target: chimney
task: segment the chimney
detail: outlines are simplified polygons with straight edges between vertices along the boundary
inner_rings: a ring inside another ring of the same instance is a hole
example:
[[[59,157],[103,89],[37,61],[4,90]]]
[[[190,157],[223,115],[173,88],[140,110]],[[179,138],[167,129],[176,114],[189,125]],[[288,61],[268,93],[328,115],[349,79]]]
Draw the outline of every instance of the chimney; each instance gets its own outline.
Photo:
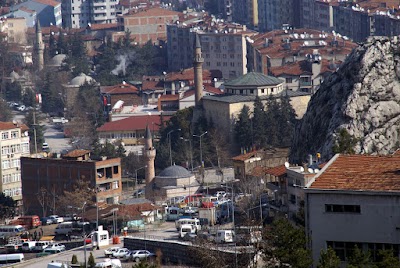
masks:
[[[313,157],[310,153],[308,156],[308,167],[312,166],[313,162]]]

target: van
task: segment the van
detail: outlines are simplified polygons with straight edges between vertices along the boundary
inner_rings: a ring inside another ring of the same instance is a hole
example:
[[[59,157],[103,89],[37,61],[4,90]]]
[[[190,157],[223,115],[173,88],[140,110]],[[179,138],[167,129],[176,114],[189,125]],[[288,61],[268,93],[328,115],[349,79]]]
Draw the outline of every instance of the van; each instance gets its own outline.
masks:
[[[6,264],[15,263],[23,262],[24,260],[24,254],[20,253],[16,253],[18,254],[0,254],[0,266],[2,266],[2,264]]]
[[[218,230],[215,239],[216,243],[230,243],[234,242],[234,239],[235,235],[234,231],[230,230]]]
[[[72,234],[73,230],[73,223],[71,222],[65,222],[58,224],[54,231],[56,236],[62,234],[60,235]]]
[[[26,230],[22,225],[4,225],[0,226],[0,237],[6,237],[15,236],[23,234]]]
[[[25,252],[29,252],[34,251],[35,245],[36,245],[36,241],[27,241],[23,243],[22,246],[22,251]]]
[[[184,224],[182,225],[181,226],[179,232],[179,237],[181,238],[185,237],[186,234],[195,234],[196,232],[196,228],[191,224]]]
[[[23,216],[19,217],[16,221],[16,224],[22,225],[25,229],[32,229],[41,226],[41,222],[39,216],[35,215],[30,215],[32,216]]]
[[[48,241],[37,241],[34,248],[34,251],[39,252],[43,251],[46,248],[50,245],[50,242]]]
[[[191,219],[183,218],[182,219],[176,220],[175,223],[177,230],[179,231],[182,225],[187,224],[193,225],[195,227],[196,231],[196,232],[202,229],[201,228],[200,220],[196,218],[195,219]]]

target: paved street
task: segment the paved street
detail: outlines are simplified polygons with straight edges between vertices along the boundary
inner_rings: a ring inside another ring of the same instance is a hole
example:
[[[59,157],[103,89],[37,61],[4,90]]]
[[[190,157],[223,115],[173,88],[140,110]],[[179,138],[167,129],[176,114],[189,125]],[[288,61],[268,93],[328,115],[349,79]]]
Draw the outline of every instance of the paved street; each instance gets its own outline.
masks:
[[[48,122],[48,120],[43,121],[45,122],[41,122],[45,127],[44,138],[45,136],[45,143],[46,141],[49,145],[50,149],[51,152],[58,153],[62,152],[64,150],[71,150],[72,148],[73,147],[69,144],[69,140],[68,138],[64,138],[64,133],[55,127],[55,125]]]

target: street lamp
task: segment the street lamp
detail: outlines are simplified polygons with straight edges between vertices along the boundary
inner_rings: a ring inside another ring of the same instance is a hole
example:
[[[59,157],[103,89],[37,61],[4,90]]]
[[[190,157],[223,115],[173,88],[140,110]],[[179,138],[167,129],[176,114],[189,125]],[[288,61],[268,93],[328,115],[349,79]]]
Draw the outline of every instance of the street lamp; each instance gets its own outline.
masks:
[[[204,167],[204,165],[202,155],[202,138],[206,133],[207,135],[208,131],[206,131],[200,135],[197,135],[193,134],[194,137],[198,137],[200,140],[200,156],[201,166]]]
[[[172,155],[171,140],[171,133],[175,131],[181,131],[180,127],[179,129],[174,129],[170,131],[167,133],[167,137],[169,141],[169,145],[170,159],[170,164],[172,167]]]
[[[235,211],[234,200],[235,198],[234,193],[234,189],[232,185],[232,187],[230,186],[225,185],[226,189],[231,189],[232,193],[231,199],[232,205],[232,219],[234,232],[235,234]],[[235,240],[235,268],[237,267],[237,260],[236,239]],[[228,208],[229,210],[229,207]]]
[[[135,170],[135,189],[136,189],[138,182],[138,171],[142,169],[147,168],[147,165],[143,166]],[[136,192],[136,198],[138,198],[138,192]]]

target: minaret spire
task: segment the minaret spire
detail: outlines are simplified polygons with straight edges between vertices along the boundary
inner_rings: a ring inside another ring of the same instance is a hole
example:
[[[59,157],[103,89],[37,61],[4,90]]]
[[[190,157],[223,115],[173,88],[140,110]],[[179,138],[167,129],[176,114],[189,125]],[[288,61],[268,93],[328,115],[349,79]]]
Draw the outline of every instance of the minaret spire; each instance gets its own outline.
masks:
[[[203,96],[203,73],[202,66],[204,62],[204,58],[202,57],[202,53],[200,39],[199,35],[196,32],[195,36],[194,49],[194,58],[193,63],[194,69],[194,73],[195,95],[195,103],[196,107],[201,105],[201,100]]]
[[[36,54],[36,66],[39,72],[40,71],[43,69],[44,65],[44,45],[42,37],[42,32],[40,24],[39,19],[36,20],[36,25],[35,29],[36,35],[35,46],[34,46]]]
[[[147,199],[154,199],[154,197],[152,193],[153,185],[153,180],[155,176],[155,163],[156,151],[154,147],[153,146],[152,139],[152,135],[148,124],[147,124],[145,132],[145,144],[144,153],[146,164],[145,175],[146,185],[146,189],[145,194]]]

